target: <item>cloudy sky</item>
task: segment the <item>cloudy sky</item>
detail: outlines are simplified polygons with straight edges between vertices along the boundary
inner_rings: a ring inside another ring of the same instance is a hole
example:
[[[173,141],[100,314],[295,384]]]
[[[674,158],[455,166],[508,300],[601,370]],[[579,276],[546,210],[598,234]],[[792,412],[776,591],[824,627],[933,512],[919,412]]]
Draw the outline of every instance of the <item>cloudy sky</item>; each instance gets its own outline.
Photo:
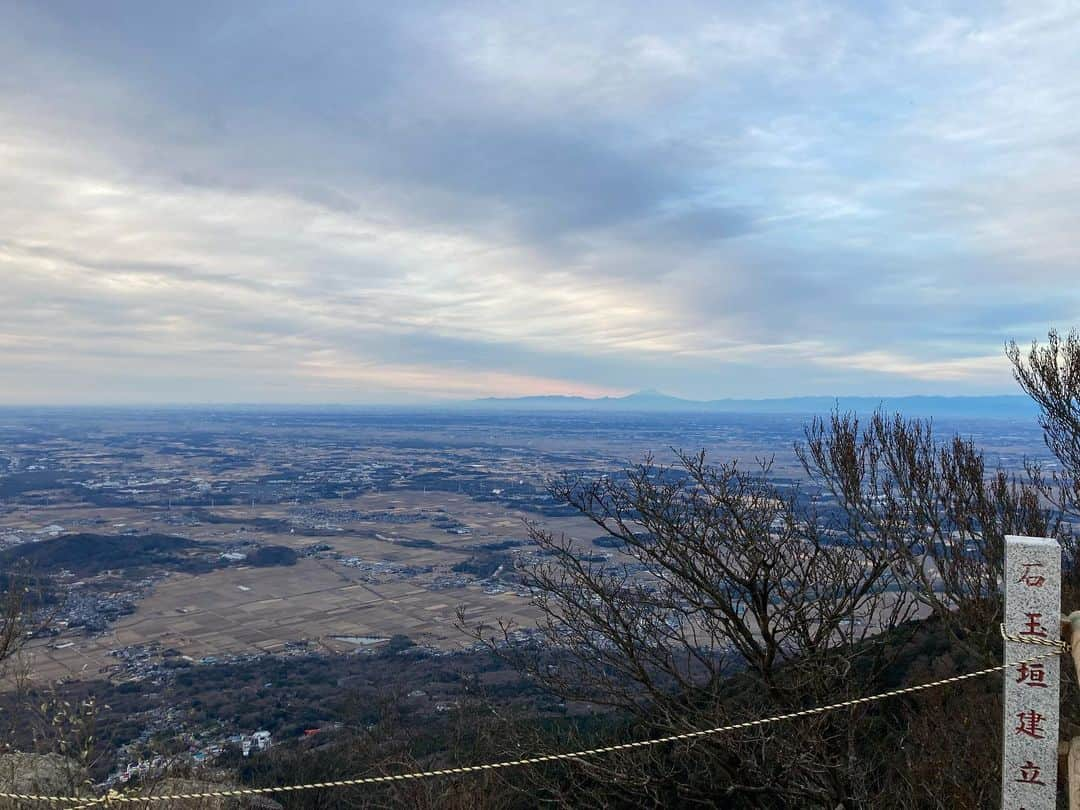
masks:
[[[1013,392],[1001,345],[1080,323],[1080,11],[1073,2],[948,3],[574,3],[97,2],[0,3],[0,402],[406,402],[491,395],[618,394],[649,387],[688,397]]]

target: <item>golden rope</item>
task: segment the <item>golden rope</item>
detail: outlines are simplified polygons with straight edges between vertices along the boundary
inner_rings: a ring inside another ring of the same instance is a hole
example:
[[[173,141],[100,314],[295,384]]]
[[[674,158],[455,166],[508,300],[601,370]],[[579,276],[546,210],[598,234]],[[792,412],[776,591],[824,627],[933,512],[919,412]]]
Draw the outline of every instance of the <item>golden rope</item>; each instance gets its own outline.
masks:
[[[874,695],[725,726],[565,753],[549,754],[498,762],[396,774],[282,786],[233,789],[193,793],[143,796],[121,794],[114,790],[105,795],[88,801],[87,797],[53,796],[0,792],[0,798],[56,804],[76,804],[68,810],[141,802],[145,803],[214,798],[226,798],[387,783],[498,770],[523,766],[570,760],[715,735],[829,712],[961,682],[1062,654],[1070,649],[1068,642],[1007,635],[1003,624],[999,630],[1004,639],[1018,643],[1053,647],[1053,650],[1025,660],[1003,664],[931,682],[887,691]]]

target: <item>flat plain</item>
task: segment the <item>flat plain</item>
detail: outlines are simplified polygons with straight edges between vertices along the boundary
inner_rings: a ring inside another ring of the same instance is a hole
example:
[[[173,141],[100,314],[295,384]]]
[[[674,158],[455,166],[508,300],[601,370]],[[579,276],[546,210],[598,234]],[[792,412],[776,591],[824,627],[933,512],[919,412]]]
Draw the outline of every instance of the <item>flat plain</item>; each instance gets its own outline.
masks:
[[[38,680],[146,677],[163,658],[178,656],[193,662],[293,652],[364,653],[399,635],[437,652],[461,649],[467,639],[454,625],[459,606],[471,621],[505,619],[527,628],[537,616],[515,574],[515,566],[541,564],[526,523],[569,536],[601,565],[619,566],[629,561],[616,549],[593,542],[601,529],[549,499],[544,484],[550,475],[614,475],[649,454],[670,462],[674,448],[707,450],[714,461],[736,458],[748,466],[769,458],[777,482],[805,486],[792,449],[808,416],[642,415],[373,413],[123,412],[0,413],[0,551],[10,556],[72,538],[93,545],[95,537],[169,535],[193,544],[180,558],[143,567],[117,558],[83,569],[60,566],[39,572],[63,595],[59,633],[33,640],[27,651],[31,674]],[[938,427],[973,436],[993,461],[1011,469],[1040,453],[1037,425],[985,420]],[[281,564],[248,564],[264,549],[276,550]]]

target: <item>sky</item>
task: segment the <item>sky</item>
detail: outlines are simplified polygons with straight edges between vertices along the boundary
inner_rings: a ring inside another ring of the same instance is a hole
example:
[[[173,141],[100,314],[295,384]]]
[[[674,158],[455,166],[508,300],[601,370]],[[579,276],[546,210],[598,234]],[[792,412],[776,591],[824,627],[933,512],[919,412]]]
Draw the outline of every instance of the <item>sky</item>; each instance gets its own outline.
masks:
[[[688,398],[1014,393],[1004,341],[1028,341],[1080,323],[1080,11],[1074,2],[944,3],[507,3],[339,2],[0,3],[0,404],[289,403],[402,403],[535,394],[618,395],[648,387]]]

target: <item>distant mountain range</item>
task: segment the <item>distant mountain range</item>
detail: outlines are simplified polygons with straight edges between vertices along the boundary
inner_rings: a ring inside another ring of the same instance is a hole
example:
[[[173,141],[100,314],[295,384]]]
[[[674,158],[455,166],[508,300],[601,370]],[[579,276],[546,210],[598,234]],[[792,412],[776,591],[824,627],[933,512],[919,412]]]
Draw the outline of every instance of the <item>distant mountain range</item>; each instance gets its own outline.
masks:
[[[634,412],[665,412],[803,414],[827,413],[838,407],[840,411],[871,412],[880,407],[890,412],[899,412],[905,415],[925,417],[1035,418],[1039,409],[1028,397],[1019,395],[974,396],[827,397],[813,396],[767,399],[725,399],[698,401],[669,396],[654,390],[645,390],[622,397],[591,398],[559,395],[512,398],[485,398],[462,403],[467,407],[496,410]]]

